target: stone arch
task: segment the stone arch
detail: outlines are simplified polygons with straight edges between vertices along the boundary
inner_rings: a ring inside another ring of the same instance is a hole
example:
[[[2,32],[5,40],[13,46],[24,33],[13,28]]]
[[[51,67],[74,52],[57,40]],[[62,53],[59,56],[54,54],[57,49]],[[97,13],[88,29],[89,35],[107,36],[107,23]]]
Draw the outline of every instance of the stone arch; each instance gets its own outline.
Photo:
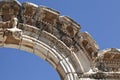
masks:
[[[94,48],[97,53],[98,49],[95,42],[90,36],[87,32],[83,33],[79,32],[80,28],[80,25],[70,18],[66,16],[60,16],[60,13],[50,8],[42,6],[38,6],[32,3],[26,3],[20,4],[18,1],[14,0],[5,0],[7,1],[2,1],[0,2],[0,6],[5,4],[6,5],[10,6],[17,5],[15,8],[17,8],[17,11],[16,9],[12,9],[13,13],[9,13],[6,15],[2,13],[2,7],[0,7],[0,16],[8,16],[13,18],[7,21],[2,19],[3,21],[0,22],[0,46],[3,47],[7,47],[14,48],[27,51],[35,54],[39,56],[49,62],[56,70],[59,74],[62,80],[79,80],[82,76],[85,73],[89,71],[92,66],[92,60],[87,53],[86,48],[85,50],[83,45],[82,47],[82,40],[88,40],[89,44],[88,46]],[[31,11],[31,13],[29,9],[33,9]],[[14,7],[10,7],[10,8],[14,8]],[[17,18],[18,20],[18,21],[16,20]],[[13,14],[16,13],[18,14]],[[72,34],[71,32],[72,30]]]

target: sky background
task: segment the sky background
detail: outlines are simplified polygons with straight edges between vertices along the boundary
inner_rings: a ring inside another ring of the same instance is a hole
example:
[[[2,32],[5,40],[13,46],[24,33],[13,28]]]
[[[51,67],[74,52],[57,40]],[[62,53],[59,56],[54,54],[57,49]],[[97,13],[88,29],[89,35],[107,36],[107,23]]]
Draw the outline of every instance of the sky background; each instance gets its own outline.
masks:
[[[42,5],[47,6],[56,10],[60,12],[62,16],[63,15],[66,15],[70,17],[82,26],[81,31],[82,32],[86,31],[90,33],[93,38],[97,43],[99,46],[100,50],[102,50],[108,48],[120,48],[120,44],[119,46],[120,40],[120,36],[119,38],[120,30],[120,0],[18,0],[21,2],[30,2],[34,3],[38,5]],[[60,80],[60,79],[56,71],[45,61],[41,59],[33,54],[29,54],[23,51],[21,51],[14,49],[9,49],[1,48],[0,51],[0,80]]]

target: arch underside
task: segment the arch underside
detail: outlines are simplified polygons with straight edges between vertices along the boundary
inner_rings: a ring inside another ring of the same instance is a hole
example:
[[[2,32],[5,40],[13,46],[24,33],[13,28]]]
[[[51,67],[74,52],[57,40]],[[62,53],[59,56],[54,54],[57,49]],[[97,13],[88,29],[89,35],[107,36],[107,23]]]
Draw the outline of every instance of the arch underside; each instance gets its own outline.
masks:
[[[17,1],[12,0],[8,0],[6,1],[1,1],[0,4],[0,46],[3,47],[15,48],[18,49],[33,53],[45,60],[49,62],[56,70],[59,74],[61,78],[61,80],[81,80],[89,78],[95,78],[94,73],[96,76],[96,72],[92,72],[90,75],[89,71],[91,70],[96,71],[92,69],[95,67],[95,61],[97,57],[98,51],[98,46],[89,34],[90,33],[84,32],[80,32],[80,25],[70,18],[66,16],[60,16],[60,13],[52,9],[46,7],[40,6],[38,6],[32,3],[22,3],[22,4]],[[17,24],[18,25],[15,25],[16,21],[13,21],[17,19],[16,18],[18,19]]]
[[[53,66],[60,75],[62,80],[77,80],[77,74],[74,68],[72,63],[74,62],[70,60],[70,58],[74,58],[71,51],[69,49],[62,41],[58,40],[57,39],[57,38],[53,36],[47,32],[43,30],[39,35],[34,35],[34,36],[34,37],[31,36],[30,35],[26,35],[31,33],[28,33],[24,31],[23,32],[22,36],[21,33],[22,32],[12,32],[12,34],[8,31],[9,32],[5,31],[8,33],[2,33],[2,35],[0,35],[0,41],[1,39],[0,46],[2,47],[15,48],[21,50],[27,51],[28,52],[33,53],[38,56],[47,61]],[[48,36],[52,39],[50,40],[56,40],[56,41],[57,42],[53,42],[47,39],[49,38],[45,36]],[[36,36],[40,36],[36,39],[37,38],[34,38]],[[44,35],[44,36],[41,35],[45,34]],[[58,46],[55,45],[57,44]],[[29,26],[28,24],[27,26]],[[23,27],[25,27],[24,25]],[[37,30],[39,30],[38,28]],[[23,33],[27,33],[25,34]],[[3,35],[4,34],[6,35]],[[59,47],[61,48],[58,48]]]
[[[89,61],[85,55],[86,54],[78,54],[81,52],[83,53],[79,46],[79,42],[77,42],[77,38],[80,38],[79,32],[80,26],[75,22],[73,20],[66,16],[60,16],[58,12],[49,8],[41,6],[38,6],[34,4],[28,3],[23,3],[22,6],[19,2],[15,1],[1,1],[0,4],[0,21],[1,19],[0,26],[0,45],[1,47],[5,47],[14,48],[30,52],[31,53],[33,53],[47,61],[54,67],[59,74],[62,80],[78,80],[79,78],[79,74],[84,72],[88,71],[90,67],[89,68],[90,65]],[[86,59],[86,60],[88,64],[87,65],[83,63],[82,57]],[[16,17],[18,20],[17,25],[15,25],[14,17]],[[83,65],[87,66],[89,67],[83,67]],[[80,58],[77,56],[79,56],[83,56]],[[80,60],[82,60],[81,63]]]

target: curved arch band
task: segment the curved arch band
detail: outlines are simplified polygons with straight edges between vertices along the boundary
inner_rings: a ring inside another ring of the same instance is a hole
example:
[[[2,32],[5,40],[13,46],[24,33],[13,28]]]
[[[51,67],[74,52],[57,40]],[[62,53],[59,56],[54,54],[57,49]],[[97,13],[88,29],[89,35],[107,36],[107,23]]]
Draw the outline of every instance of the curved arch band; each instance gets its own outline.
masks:
[[[40,6],[38,6],[32,3],[23,3],[21,4],[17,1],[8,0],[6,1],[1,1],[0,4],[0,46],[3,47],[7,47],[14,48],[30,52],[31,53],[33,53],[49,62],[56,70],[59,74],[62,80],[78,80],[83,73],[89,71],[89,70],[91,67],[92,59],[87,52],[82,44],[81,45],[82,40],[86,39],[89,40],[89,47],[95,47],[94,50],[95,51],[97,52],[97,48],[94,46],[96,45],[94,41],[90,37],[88,33],[83,33],[79,32],[80,26],[79,24],[78,24],[70,18],[66,16],[60,16],[60,13],[52,9],[46,7]],[[84,62],[85,60],[86,64]],[[91,45],[94,44],[93,46]]]
[[[61,78],[61,80],[84,80],[88,79],[88,78],[92,80],[95,79],[107,79],[111,78],[113,79],[120,78],[119,68],[118,64],[117,67],[113,66],[109,69],[108,63],[109,63],[113,65],[112,63],[120,64],[115,59],[119,60],[120,52],[119,50],[115,49],[106,50],[102,52],[103,53],[99,52],[99,49],[97,44],[87,32],[80,32],[80,25],[70,18],[66,16],[60,16],[60,13],[48,7],[35,5],[36,4],[26,2],[21,4],[16,0],[1,0],[0,3],[0,47],[5,47],[14,48],[26,51],[34,54],[49,62],[59,74]],[[111,63],[108,61],[108,57],[114,62]],[[115,73],[110,72],[115,70]],[[101,55],[98,55],[98,53],[101,53]]]

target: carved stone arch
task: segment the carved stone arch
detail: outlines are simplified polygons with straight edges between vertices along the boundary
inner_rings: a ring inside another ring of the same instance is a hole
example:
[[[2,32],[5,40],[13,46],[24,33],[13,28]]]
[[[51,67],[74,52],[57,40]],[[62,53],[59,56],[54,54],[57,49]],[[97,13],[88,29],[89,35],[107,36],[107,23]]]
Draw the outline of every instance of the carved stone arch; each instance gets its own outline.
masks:
[[[6,22],[1,21],[0,24],[0,46],[3,47],[7,47],[14,48],[27,51],[31,53],[33,53],[49,62],[56,70],[59,74],[61,78],[61,80],[79,80],[79,79],[88,77],[90,77],[83,74],[87,73],[90,70],[92,66],[91,67],[92,63],[91,58],[89,58],[88,52],[84,49],[84,45],[83,47],[81,40],[82,41],[84,37],[84,39],[89,41],[90,47],[92,44],[92,48],[97,52],[98,48],[97,49],[96,44],[87,33],[82,34],[84,33],[79,32],[80,28],[80,25],[70,18],[66,16],[60,16],[59,12],[56,11],[52,9],[46,7],[40,6],[39,7],[31,3],[23,3],[23,4],[19,6],[21,10],[17,10],[19,14],[15,17],[11,17],[13,18]],[[0,4],[0,6],[2,2],[2,6],[3,5],[7,3],[12,1],[11,0],[7,0],[5,1],[1,1]],[[33,9],[32,11],[28,10],[29,13],[27,13],[27,9]],[[18,5],[19,5],[17,1],[15,4]],[[18,23],[16,19],[16,18],[17,17],[18,21]],[[12,4],[8,4],[9,6]],[[11,8],[15,8],[17,7],[13,7]],[[15,10],[17,9],[12,9]],[[30,19],[30,24],[29,22]]]

